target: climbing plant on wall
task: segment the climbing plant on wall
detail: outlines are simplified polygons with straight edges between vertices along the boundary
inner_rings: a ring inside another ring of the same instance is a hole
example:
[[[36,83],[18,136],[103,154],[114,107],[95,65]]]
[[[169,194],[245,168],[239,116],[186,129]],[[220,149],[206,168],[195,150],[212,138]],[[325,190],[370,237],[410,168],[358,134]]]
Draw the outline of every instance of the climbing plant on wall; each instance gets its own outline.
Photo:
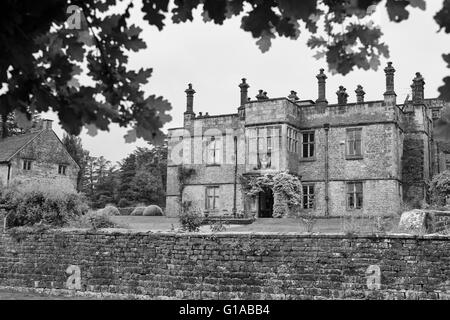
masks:
[[[289,173],[284,171],[273,174],[266,174],[259,176],[241,176],[241,184],[242,184],[245,196],[252,198],[257,196],[260,192],[264,192],[265,189],[271,189],[273,193],[274,198],[273,213],[273,217],[283,217],[291,215],[291,213],[299,208],[302,203],[302,187],[301,182],[298,176]]]

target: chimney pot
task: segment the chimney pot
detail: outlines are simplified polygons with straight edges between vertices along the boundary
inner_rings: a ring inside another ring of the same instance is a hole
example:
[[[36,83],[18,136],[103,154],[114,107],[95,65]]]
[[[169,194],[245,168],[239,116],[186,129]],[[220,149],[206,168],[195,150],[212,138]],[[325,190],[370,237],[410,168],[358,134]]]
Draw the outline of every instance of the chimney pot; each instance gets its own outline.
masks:
[[[343,105],[347,104],[347,101],[348,95],[346,91],[346,88],[342,86],[339,86],[339,90],[336,93],[338,97],[338,103],[339,105]]]
[[[357,103],[363,103],[364,101],[364,99],[365,91],[364,91],[362,86],[360,85],[358,85],[356,90],[355,91],[357,99]]]
[[[259,90],[259,92],[257,96],[256,95],[256,99],[260,101],[261,100],[266,100],[268,99],[267,94],[268,93],[262,90]]]
[[[291,100],[295,101],[299,100],[299,97],[297,96],[297,92],[292,90],[290,91],[290,95],[287,97]]]

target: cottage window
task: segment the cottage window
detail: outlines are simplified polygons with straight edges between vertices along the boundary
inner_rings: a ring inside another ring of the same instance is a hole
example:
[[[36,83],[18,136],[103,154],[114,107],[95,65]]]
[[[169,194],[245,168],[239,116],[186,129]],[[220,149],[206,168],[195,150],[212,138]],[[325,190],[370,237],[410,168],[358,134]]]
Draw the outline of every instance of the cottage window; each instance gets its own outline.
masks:
[[[220,139],[216,139],[213,135],[208,143],[207,152],[207,164],[220,164]]]
[[[218,207],[219,191],[219,187],[217,186],[208,186],[210,187],[206,187],[206,196],[205,209],[208,210],[216,210]]]
[[[298,132],[296,129],[289,127],[287,129],[287,145],[288,151],[296,153],[298,152]]]
[[[361,132],[362,132],[361,128],[357,128],[359,129],[347,129],[347,156],[359,156],[357,157],[362,156],[361,139]]]
[[[23,170],[31,170],[32,165],[32,161],[30,160],[23,160]]]
[[[58,174],[62,175],[66,175],[66,173],[67,165],[59,165],[58,168]]]
[[[314,185],[303,185],[303,208],[306,209],[313,209],[315,206],[315,190]]]
[[[361,209],[363,204],[363,186],[362,182],[352,182],[347,184],[347,207],[350,209]]]
[[[311,158],[315,156],[315,141],[314,132],[304,132],[306,133],[302,133],[302,158]]]

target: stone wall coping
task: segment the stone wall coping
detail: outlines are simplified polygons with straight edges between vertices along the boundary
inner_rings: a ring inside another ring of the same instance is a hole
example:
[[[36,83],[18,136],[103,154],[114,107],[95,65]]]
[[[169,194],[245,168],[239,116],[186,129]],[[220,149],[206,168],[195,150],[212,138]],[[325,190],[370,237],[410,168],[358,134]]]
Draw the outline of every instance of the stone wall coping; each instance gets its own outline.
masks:
[[[80,234],[101,236],[104,235],[118,236],[127,234],[135,236],[146,236],[184,238],[252,238],[259,239],[264,238],[275,239],[280,237],[293,239],[298,238],[323,239],[335,239],[350,240],[355,239],[384,240],[386,241],[399,239],[410,240],[435,240],[450,241],[450,235],[433,234],[419,235],[414,235],[405,233],[387,234],[362,234],[348,235],[341,233],[334,233],[320,234],[316,233],[308,234],[302,234],[294,232],[234,232],[212,233],[201,233],[188,232],[180,233],[169,231],[144,231],[125,229],[114,229],[116,228],[100,229],[95,231],[87,229],[65,228],[60,229],[50,229],[43,231],[24,230],[19,229],[14,231],[15,233],[28,234],[71,234],[78,235]],[[4,233],[4,235],[9,235],[8,229]]]

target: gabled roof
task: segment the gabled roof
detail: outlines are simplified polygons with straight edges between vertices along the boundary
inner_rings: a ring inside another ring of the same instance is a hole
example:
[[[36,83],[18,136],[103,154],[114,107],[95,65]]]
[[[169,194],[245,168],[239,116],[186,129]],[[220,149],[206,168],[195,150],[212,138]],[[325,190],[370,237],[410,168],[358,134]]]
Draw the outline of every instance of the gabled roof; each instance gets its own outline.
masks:
[[[0,139],[0,162],[7,162],[19,151],[26,145],[39,135],[43,131],[37,131],[39,132],[34,132],[10,137],[2,139]]]

